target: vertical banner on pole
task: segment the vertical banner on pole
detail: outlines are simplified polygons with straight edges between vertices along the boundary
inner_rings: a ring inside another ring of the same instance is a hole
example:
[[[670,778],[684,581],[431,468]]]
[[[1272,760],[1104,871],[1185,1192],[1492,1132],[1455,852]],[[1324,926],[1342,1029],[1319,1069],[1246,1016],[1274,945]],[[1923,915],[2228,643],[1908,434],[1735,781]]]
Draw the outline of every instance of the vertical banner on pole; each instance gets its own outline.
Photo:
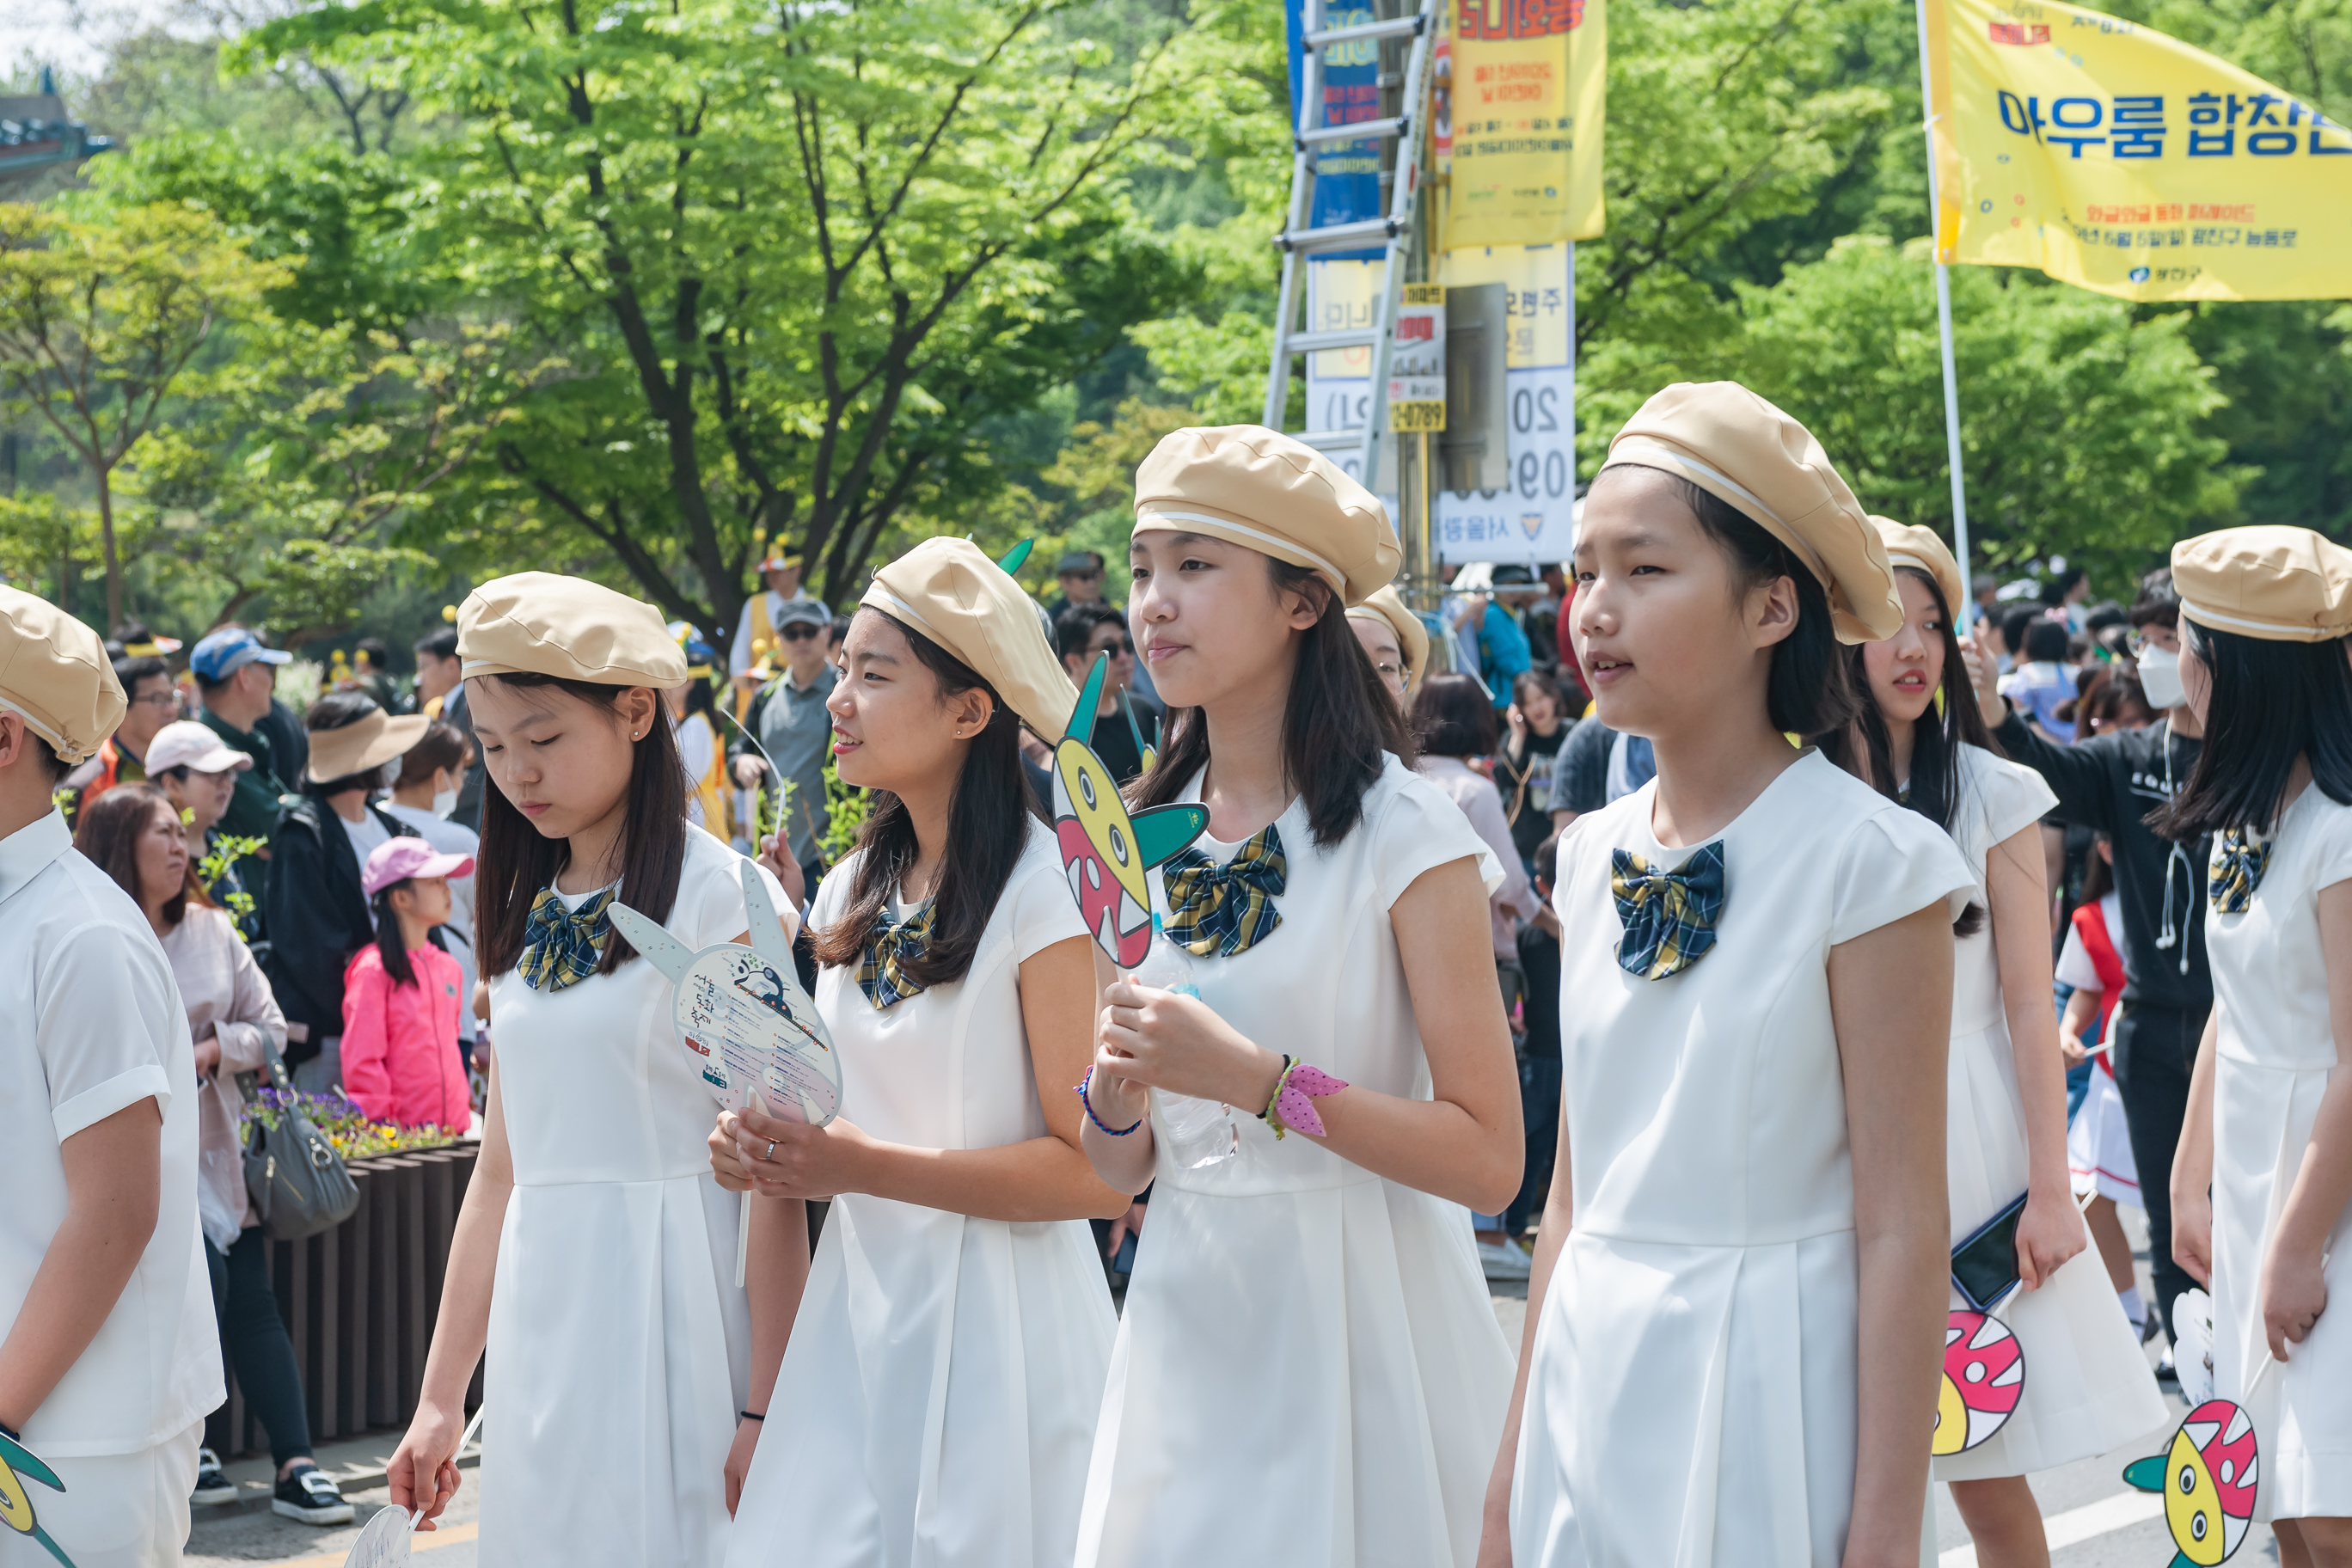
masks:
[[[1508,400],[1509,487],[1496,491],[1439,491],[1433,523],[1433,543],[1438,561],[1551,562],[1567,559],[1572,547],[1575,471],[1573,247],[1563,243],[1454,250],[1444,258],[1444,280],[1450,288],[1500,282],[1507,289],[1506,388]]]
[[[1962,604],[1952,607],[1961,635],[1969,634],[1976,613],[1971,585],[1973,574],[1966,510],[1961,433],[1948,267],[1938,258],[1935,271],[1950,488],[1954,526],[1954,552],[1963,585]],[[1931,43],[1928,0],[1916,0],[1919,36],[1931,219],[1940,253],[1944,216],[1938,195],[1938,106],[1949,103],[1948,70],[1942,54]]]
[[[1606,0],[1454,0],[1450,67],[1451,196],[1444,243],[1448,249],[1597,238],[1606,226],[1601,170],[1606,86]]]

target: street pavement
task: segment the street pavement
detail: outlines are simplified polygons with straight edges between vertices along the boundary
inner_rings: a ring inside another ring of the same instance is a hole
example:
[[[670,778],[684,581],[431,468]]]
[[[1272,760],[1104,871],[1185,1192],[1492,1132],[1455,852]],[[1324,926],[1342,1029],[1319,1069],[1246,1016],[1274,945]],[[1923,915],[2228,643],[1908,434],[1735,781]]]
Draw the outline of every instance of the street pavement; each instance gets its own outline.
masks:
[[[283,1568],[339,1568],[360,1527],[388,1500],[382,1471],[398,1440],[395,1433],[331,1446],[319,1454],[321,1464],[340,1476],[359,1516],[351,1526],[324,1530],[276,1517],[269,1510],[267,1458],[230,1466],[231,1475],[244,1483],[247,1498],[242,1504],[198,1510],[184,1562],[188,1568],[226,1568],[259,1562]],[[2052,1568],[2164,1568],[2173,1554],[2157,1499],[2125,1487],[2120,1472],[2130,1460],[2158,1451],[2172,1431],[2169,1423],[2114,1453],[2032,1477],[2052,1540]],[[477,1474],[468,1453],[460,1490],[443,1517],[441,1532],[415,1536],[412,1548],[425,1568],[476,1568]],[[1940,1568],[1975,1568],[1976,1557],[1946,1488],[1934,1488]],[[1525,1315],[1524,1284],[1496,1284],[1490,1288],[1496,1316],[1514,1348],[1518,1345]],[[2278,1560],[2269,1530],[2258,1524],[2233,1561],[2255,1568]],[[2147,1290],[2144,1226],[2134,1212],[2125,1211],[2127,1230],[2138,1249],[2142,1289]],[[2169,1401],[2177,1415],[2185,1408],[2176,1395]],[[2158,1347],[2147,1346],[2152,1363]]]

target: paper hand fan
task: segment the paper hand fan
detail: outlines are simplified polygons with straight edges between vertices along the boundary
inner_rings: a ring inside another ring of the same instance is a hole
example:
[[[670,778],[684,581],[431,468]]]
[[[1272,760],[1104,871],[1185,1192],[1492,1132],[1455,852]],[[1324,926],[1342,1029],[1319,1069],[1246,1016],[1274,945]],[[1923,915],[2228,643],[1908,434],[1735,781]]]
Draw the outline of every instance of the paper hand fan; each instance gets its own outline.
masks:
[[[343,1568],[386,1568],[411,1561],[411,1537],[418,1517],[400,1507],[391,1505],[376,1511],[352,1544],[343,1563]]]
[[[1129,814],[1110,771],[1082,737],[1090,734],[1108,667],[1108,655],[1097,657],[1080,695],[1066,733],[1055,751],[1053,778],[1055,826],[1058,847],[1083,920],[1100,948],[1121,968],[1131,970],[1143,960],[1150,946],[1150,899],[1146,872],[1194,841],[1209,825],[1206,807],[1173,803]]]
[[[2168,1527],[2178,1552],[2168,1568],[2211,1568],[2232,1555],[2249,1533],[2259,1483],[2256,1438],[2250,1417],[2239,1405],[2227,1400],[2210,1399],[2189,1410],[2164,1453],[2135,1461],[2123,1471],[2124,1481],[2141,1491],[2163,1495]]]
[[[1947,1342],[1931,1453],[1937,1457],[1968,1451],[1988,1440],[2006,1424],[2022,1395],[2026,1370],[2021,1347],[2008,1326],[1986,1312],[1954,1309],[1948,1315]]]
[[[66,1489],[63,1482],[47,1465],[19,1442],[0,1432],[0,1528],[30,1538],[67,1568],[73,1568],[71,1559],[37,1523],[34,1504],[25,1484],[28,1479],[60,1493]]]
[[[770,1113],[819,1127],[839,1114],[843,1074],[827,1029],[795,974],[791,950],[754,862],[740,862],[751,945],[723,943],[691,952],[657,923],[624,903],[612,905],[613,923],[643,957],[674,984],[673,1018],[688,1061],[723,1109],[740,1112],[755,1095]]]

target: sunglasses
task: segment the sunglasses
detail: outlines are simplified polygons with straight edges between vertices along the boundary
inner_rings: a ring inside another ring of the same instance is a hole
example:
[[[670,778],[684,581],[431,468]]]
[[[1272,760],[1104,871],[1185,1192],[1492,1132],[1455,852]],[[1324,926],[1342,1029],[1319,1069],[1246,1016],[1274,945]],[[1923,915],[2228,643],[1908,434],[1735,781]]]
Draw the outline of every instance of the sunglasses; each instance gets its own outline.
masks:
[[[1056,574],[1062,578],[1082,581],[1099,581],[1104,575],[1103,570],[1097,569],[1065,572]]]
[[[1090,651],[1097,653],[1109,653],[1115,655],[1131,655],[1136,650],[1130,638],[1116,637],[1107,640]]]
[[[780,634],[782,640],[787,642],[799,642],[812,639],[823,635],[822,628],[808,626],[803,624],[784,627]]]

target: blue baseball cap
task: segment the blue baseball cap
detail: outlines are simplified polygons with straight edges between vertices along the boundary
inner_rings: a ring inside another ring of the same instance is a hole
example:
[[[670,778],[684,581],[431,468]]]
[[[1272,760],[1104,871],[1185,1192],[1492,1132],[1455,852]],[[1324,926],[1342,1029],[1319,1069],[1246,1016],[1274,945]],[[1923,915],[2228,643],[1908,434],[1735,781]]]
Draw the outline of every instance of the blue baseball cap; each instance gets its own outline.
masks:
[[[228,627],[211,633],[197,642],[191,655],[191,667],[197,676],[208,681],[219,681],[247,664],[257,661],[281,666],[293,658],[290,652],[265,647],[250,630],[241,627]]]

